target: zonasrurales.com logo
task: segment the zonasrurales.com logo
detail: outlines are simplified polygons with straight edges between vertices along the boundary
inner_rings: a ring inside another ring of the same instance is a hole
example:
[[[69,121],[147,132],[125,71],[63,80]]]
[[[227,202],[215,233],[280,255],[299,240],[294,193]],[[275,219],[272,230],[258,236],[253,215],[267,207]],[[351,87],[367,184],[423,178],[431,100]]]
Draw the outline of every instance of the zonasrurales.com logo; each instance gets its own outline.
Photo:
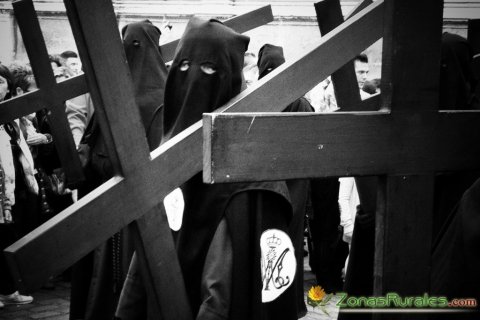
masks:
[[[384,296],[368,297],[360,297],[350,296],[346,293],[336,293],[340,299],[337,303],[338,307],[346,309],[357,308],[420,308],[424,309],[433,308],[474,308],[477,306],[477,302],[475,298],[453,299],[450,302],[447,297],[441,296],[430,296],[426,293],[422,296],[401,297],[398,293],[392,292],[393,293],[388,293]]]

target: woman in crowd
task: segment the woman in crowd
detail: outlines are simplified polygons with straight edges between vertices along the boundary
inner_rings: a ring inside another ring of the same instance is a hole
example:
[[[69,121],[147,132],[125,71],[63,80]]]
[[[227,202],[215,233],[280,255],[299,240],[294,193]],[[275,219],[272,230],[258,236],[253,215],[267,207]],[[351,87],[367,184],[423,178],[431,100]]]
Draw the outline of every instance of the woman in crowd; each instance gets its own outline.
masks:
[[[17,218],[21,219],[23,206],[22,200],[30,194],[34,195],[38,193],[38,186],[34,177],[33,159],[20,129],[18,120],[0,125],[0,249],[2,250],[11,244],[19,238],[20,232],[17,224]],[[14,280],[8,268],[6,260],[3,254],[0,257],[0,308],[7,304],[24,304],[31,303],[34,299],[30,296],[23,296],[18,293]],[[10,98],[14,90],[14,85],[11,73],[8,68],[0,64],[0,102]]]

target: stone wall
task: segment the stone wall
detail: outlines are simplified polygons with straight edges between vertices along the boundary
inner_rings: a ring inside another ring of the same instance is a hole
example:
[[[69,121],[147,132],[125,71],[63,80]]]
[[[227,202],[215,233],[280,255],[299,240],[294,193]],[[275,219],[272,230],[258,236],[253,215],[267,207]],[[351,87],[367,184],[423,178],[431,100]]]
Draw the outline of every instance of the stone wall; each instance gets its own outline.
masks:
[[[114,5],[120,29],[127,23],[147,18],[160,27],[165,21],[169,21],[173,26],[172,31],[164,31],[161,40],[161,44],[181,36],[189,18],[194,14],[224,20],[234,15],[244,13],[270,3],[274,14],[274,22],[246,33],[252,38],[248,50],[256,53],[265,42],[283,46],[286,59],[292,59],[320,43],[321,37],[317,26],[313,1],[243,0],[188,0],[184,1],[170,0],[165,1],[151,0],[115,0]],[[48,50],[51,54],[59,53],[65,50],[77,50],[65,12],[65,8],[62,0],[39,0],[34,2]],[[0,0],[0,35],[2,42],[0,49],[0,61],[7,64],[14,60],[25,61],[27,59],[19,31],[12,13],[10,1]],[[476,0],[465,1],[455,0],[448,0],[445,4],[445,29],[466,36],[466,18],[480,18],[480,1]],[[370,56],[372,78],[380,76],[381,58],[381,40],[365,52]],[[356,0],[341,1],[344,14],[349,12],[358,4]]]

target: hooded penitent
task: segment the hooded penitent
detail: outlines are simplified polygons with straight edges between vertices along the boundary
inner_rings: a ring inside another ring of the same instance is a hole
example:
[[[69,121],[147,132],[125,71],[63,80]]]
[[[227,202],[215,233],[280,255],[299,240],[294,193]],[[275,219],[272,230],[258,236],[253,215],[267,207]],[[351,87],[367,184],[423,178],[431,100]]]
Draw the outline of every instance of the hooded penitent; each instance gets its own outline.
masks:
[[[167,83],[165,101],[165,114],[164,131],[167,138],[171,137],[201,119],[202,113],[211,112],[224,104],[241,91],[242,79],[243,55],[248,46],[249,38],[235,32],[231,29],[223,26],[220,22],[213,20],[207,22],[195,18],[190,21],[177,49],[176,55],[171,67]]]
[[[123,43],[134,87],[136,102],[140,110],[141,118],[148,136],[149,144],[152,149],[158,146],[161,138],[163,129],[162,123],[163,121],[161,104],[163,104],[167,71],[159,46],[159,41],[161,33],[159,29],[153,25],[150,21],[145,20],[140,22],[126,25],[122,30]]]
[[[185,204],[182,227],[175,234],[176,247],[192,312],[196,319],[297,319],[293,286],[284,286],[284,291],[272,302],[262,303],[262,289],[260,240],[263,231],[272,228],[286,231],[292,214],[285,182],[235,183],[207,185],[202,182],[202,173],[198,173],[182,186]],[[192,17],[179,43],[167,80],[165,99],[164,140],[167,140],[201,119],[203,113],[212,111],[222,106],[241,91],[243,59],[250,38],[237,33],[216,20],[207,21]],[[133,301],[127,301],[139,287],[132,281],[125,283],[122,295],[126,299],[119,304],[116,316],[128,320],[130,314],[134,314],[128,306],[143,304]],[[296,265],[292,250],[287,253]],[[294,281],[294,275],[284,282],[290,284]],[[132,263],[131,272],[139,268]]]
[[[441,56],[440,91],[440,97],[439,101],[441,109],[476,109],[480,108],[478,97],[475,97],[474,92],[477,80],[475,79],[472,62],[473,60],[473,51],[467,40],[460,36],[446,32],[442,35]]]
[[[257,64],[259,69],[259,80],[265,76],[273,70],[285,62],[285,60],[282,47],[269,44],[265,44],[259,51],[258,56],[258,60]]]
[[[259,80],[281,65],[285,62],[285,60],[282,47],[269,44],[264,44],[260,49],[258,55],[258,60],[257,64],[259,71]],[[303,97],[301,97],[289,105],[285,108],[284,112],[313,112],[314,110],[308,101]]]

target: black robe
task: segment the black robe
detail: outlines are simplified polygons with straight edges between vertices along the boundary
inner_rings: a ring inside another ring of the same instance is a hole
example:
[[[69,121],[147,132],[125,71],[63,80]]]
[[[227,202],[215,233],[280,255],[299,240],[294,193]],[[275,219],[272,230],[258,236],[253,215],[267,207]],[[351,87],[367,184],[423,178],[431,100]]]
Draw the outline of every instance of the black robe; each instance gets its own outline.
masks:
[[[480,109],[479,97],[475,96],[475,91],[478,80],[474,74],[473,65],[473,49],[466,39],[458,35],[445,32],[442,34],[441,53],[441,61],[440,82],[439,101],[440,109],[445,110],[453,110]]]
[[[431,282],[431,296],[445,296],[450,299],[455,298],[475,298],[480,301],[480,192],[480,180],[477,180],[464,194],[461,200],[450,214],[433,247]],[[455,319],[478,319],[480,315],[478,305],[474,313],[459,314],[455,314]],[[446,319],[451,319],[448,314],[443,316]],[[439,320],[444,318],[437,317]]]
[[[350,296],[373,296],[373,282],[375,242],[375,224],[378,178],[374,176],[370,177],[356,177],[355,180],[359,196],[360,204],[357,208],[351,247],[344,287],[344,291]],[[352,313],[343,313],[340,309],[338,320],[359,319],[363,320],[372,318],[372,314]]]
[[[295,179],[286,181],[293,208],[293,218],[289,228],[289,233],[294,244],[297,263],[297,270],[295,283],[296,289],[296,294],[298,317],[302,317],[306,315],[307,311],[304,299],[303,277],[304,271],[303,265],[304,257],[304,241],[305,217],[310,194],[310,181],[307,179]],[[258,55],[258,60],[257,65],[259,69],[259,79],[265,76],[285,62],[282,47],[270,44],[266,44],[260,48]],[[286,107],[283,112],[314,112],[313,108],[305,98],[301,97]]]

